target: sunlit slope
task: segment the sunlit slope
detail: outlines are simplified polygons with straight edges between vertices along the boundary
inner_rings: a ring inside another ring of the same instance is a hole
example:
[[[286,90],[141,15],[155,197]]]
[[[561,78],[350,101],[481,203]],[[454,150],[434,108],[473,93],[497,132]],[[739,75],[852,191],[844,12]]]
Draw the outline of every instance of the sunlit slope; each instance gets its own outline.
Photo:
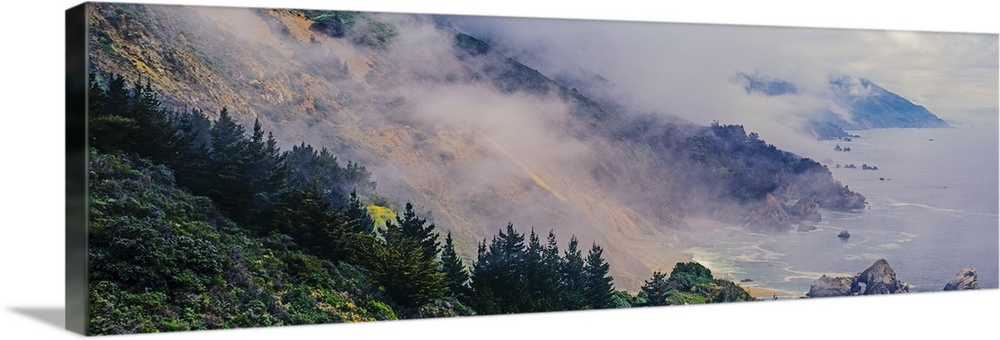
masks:
[[[332,35],[311,21],[305,12],[284,10],[94,4],[90,8],[91,69],[125,75],[130,81],[149,82],[176,111],[197,107],[213,115],[224,107],[246,126],[258,117],[285,150],[302,142],[331,150],[336,156],[367,166],[378,184],[376,192],[360,193],[388,198],[394,211],[410,200],[420,214],[443,230],[453,231],[459,253],[468,260],[474,259],[477,244],[511,222],[524,234],[532,228],[543,238],[551,229],[563,243],[575,234],[583,247],[601,244],[618,288],[634,291],[656,270],[669,270],[676,262],[691,260],[679,252],[686,244],[676,228],[691,228],[684,219],[693,213],[728,217],[736,223],[755,202],[732,208],[709,198],[733,195],[716,183],[704,183],[704,174],[732,174],[725,151],[710,148],[721,139],[708,127],[650,124],[602,109],[599,104],[490,48],[485,43],[444,28],[425,17],[404,15],[362,17],[342,36]],[[785,200],[794,199],[809,186],[776,184],[771,190]],[[752,159],[735,164],[754,164]]]

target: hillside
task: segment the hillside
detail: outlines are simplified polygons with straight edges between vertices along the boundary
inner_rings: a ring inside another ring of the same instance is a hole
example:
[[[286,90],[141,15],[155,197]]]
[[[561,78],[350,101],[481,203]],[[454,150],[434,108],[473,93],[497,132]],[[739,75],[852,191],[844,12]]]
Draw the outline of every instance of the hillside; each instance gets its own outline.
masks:
[[[734,80],[742,85],[748,94],[754,94],[772,97],[789,97],[798,95],[815,96],[823,102],[822,109],[816,112],[800,112],[803,116],[808,117],[800,128],[805,133],[820,139],[834,139],[851,136],[843,130],[862,130],[884,128],[938,128],[949,127],[949,124],[923,107],[866,79],[847,76],[831,76],[826,88],[819,90],[805,90],[788,81],[757,74],[748,74],[739,72]]]
[[[214,119],[224,107],[238,123],[249,127],[256,119],[271,132],[282,150],[303,143],[326,148],[341,159],[365,164],[377,186],[358,191],[367,198],[382,197],[398,212],[402,202],[412,201],[419,213],[454,235],[456,248],[466,263],[471,263],[478,243],[503,227],[502,221],[602,244],[618,288],[636,291],[650,273],[690,259],[679,251],[687,247],[681,230],[699,228],[687,222],[689,217],[709,217],[741,225],[772,196],[789,203],[807,197],[826,209],[845,210],[863,208],[864,197],[845,188],[825,168],[810,159],[784,152],[738,125],[697,126],[683,121],[653,118],[593,100],[504,55],[501,49],[421,16],[283,10],[96,4],[90,7],[91,68],[102,83],[114,73],[156,89],[166,106],[183,112],[195,106]]]
[[[334,263],[296,249],[289,241],[277,237],[259,238],[245,231],[221,214],[207,198],[192,195],[177,187],[172,172],[165,167],[134,156],[108,155],[90,150],[90,202],[89,255],[91,264],[89,334],[117,334],[358,321],[392,320],[398,318],[365,274],[358,267],[344,263]]]

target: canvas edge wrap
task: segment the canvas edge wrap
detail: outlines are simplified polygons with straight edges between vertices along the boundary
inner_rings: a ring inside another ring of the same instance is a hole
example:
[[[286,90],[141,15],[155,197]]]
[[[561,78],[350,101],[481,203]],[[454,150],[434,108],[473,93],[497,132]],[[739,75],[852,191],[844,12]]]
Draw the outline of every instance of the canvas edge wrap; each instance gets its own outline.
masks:
[[[76,333],[87,334],[88,323],[87,302],[88,285],[87,244],[87,204],[86,200],[87,176],[87,168],[86,94],[88,81],[86,48],[87,40],[86,9],[88,4],[84,3],[66,10],[65,34],[66,72],[65,76],[66,96],[66,210],[65,315],[65,328]]]

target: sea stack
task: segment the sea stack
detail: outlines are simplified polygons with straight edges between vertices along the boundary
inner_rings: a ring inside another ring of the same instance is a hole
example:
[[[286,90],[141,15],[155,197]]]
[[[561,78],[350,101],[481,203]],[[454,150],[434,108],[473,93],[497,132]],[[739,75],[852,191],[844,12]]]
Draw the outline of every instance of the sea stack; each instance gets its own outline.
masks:
[[[824,297],[851,296],[851,290],[855,277],[831,277],[824,274],[817,280],[812,283],[806,297],[813,298]]]
[[[805,296],[810,298],[844,296],[909,293],[909,283],[897,279],[894,271],[885,259],[881,259],[862,272],[853,276],[830,277],[825,274],[811,284],[810,290]]]
[[[976,271],[973,267],[963,267],[956,275],[944,288],[945,291],[960,290],[979,289]]]
[[[909,291],[909,284],[903,281],[897,280],[895,272],[884,259],[880,259],[856,277],[851,289],[852,293],[865,295],[905,293]],[[860,286],[864,283],[864,287]]]

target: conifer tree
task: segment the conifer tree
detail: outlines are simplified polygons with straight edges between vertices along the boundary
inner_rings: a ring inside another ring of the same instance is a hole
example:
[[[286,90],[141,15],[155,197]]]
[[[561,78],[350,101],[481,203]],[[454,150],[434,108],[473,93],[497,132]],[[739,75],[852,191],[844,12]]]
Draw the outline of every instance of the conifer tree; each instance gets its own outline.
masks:
[[[525,273],[526,261],[526,248],[524,242],[524,235],[517,232],[512,223],[508,223],[506,231],[499,234],[501,242],[502,252],[505,258],[505,263],[504,267],[508,273],[505,293],[501,296],[505,303],[507,312],[511,313],[528,312],[533,310],[531,297]]]
[[[122,151],[141,155],[161,164],[173,165],[179,162],[180,152],[180,139],[176,127],[170,119],[172,115],[162,108],[159,98],[148,82],[144,85],[136,85],[130,88],[122,75],[113,75],[108,84],[108,89],[104,90],[93,75],[91,78],[88,109],[90,117],[89,121],[91,142],[94,147],[106,152]]]
[[[215,165],[211,158],[211,149],[212,129],[213,121],[208,118],[202,110],[196,108],[192,108],[172,115],[171,120],[177,132],[178,140],[178,153],[174,163],[169,165],[174,171],[177,183],[191,192],[200,196],[209,196],[209,192],[215,188],[216,182]]]
[[[602,257],[603,249],[594,242],[588,254],[584,269],[584,280],[583,294],[586,301],[590,308],[598,309],[613,308],[612,299],[614,293],[613,282],[613,278],[608,275],[609,270],[609,266]]]
[[[641,288],[641,297],[644,297],[646,301],[644,305],[647,306],[659,306],[668,305],[667,296],[669,288],[665,273],[659,271],[655,271],[651,279],[644,282],[644,284]]]
[[[374,191],[376,187],[376,183],[371,180],[371,172],[369,171],[363,166],[356,162],[348,161],[344,167],[342,173],[342,180],[345,186],[354,188],[356,191],[359,187],[363,193],[369,193]]]
[[[219,118],[214,122],[211,130],[212,146],[210,153],[210,166],[214,179],[206,194],[216,202],[222,210],[235,220],[245,222],[246,214],[252,195],[252,190],[249,185],[250,181],[246,153],[248,141],[245,135],[245,129],[232,119],[227,109],[223,108],[220,112]]]
[[[506,231],[500,231],[487,246],[485,239],[480,246],[477,261],[473,266],[472,281],[474,296],[471,302],[478,313],[487,314],[516,313],[530,311],[532,307],[524,273],[524,259],[525,255],[524,236],[516,232],[512,223],[508,223]]]
[[[452,295],[460,299],[464,299],[469,292],[469,288],[468,284],[470,279],[469,274],[454,248],[453,239],[449,230],[446,235],[445,242],[442,252],[441,259],[441,269],[444,274],[447,284]]]
[[[355,191],[351,191],[345,213],[346,216],[350,222],[352,231],[359,233],[364,233],[369,234],[374,232],[374,222],[368,213],[367,210]]]
[[[184,161],[183,157],[188,156],[181,150],[184,146],[176,125],[172,121],[173,114],[164,109],[158,96],[148,81],[143,85],[134,85],[129,93],[129,105],[126,113],[135,120],[139,130],[130,135],[127,151],[134,152],[149,158],[156,163],[165,164],[172,167]]]
[[[499,314],[503,312],[499,304],[500,303],[498,295],[493,289],[501,279],[502,271],[501,265],[502,259],[501,254],[490,252],[487,244],[487,240],[483,239],[477,247],[477,259],[473,264],[470,274],[470,285],[472,289],[472,294],[468,302],[480,315]],[[491,244],[496,243],[497,238],[495,235]]]
[[[423,248],[417,240],[401,234],[399,228],[389,225],[382,241],[370,235],[364,236],[359,244],[361,249],[354,253],[354,258],[360,263],[371,271],[373,279],[385,289],[386,295],[401,306],[409,308],[417,307],[442,297],[447,290],[444,273],[438,270],[438,261],[426,259]]]
[[[542,269],[546,284],[550,290],[548,299],[553,304],[546,310],[558,310],[562,308],[561,295],[561,265],[562,259],[560,255],[556,237],[553,230],[550,229],[547,239],[547,243],[543,250],[543,255],[542,259],[543,263]]]
[[[547,250],[545,245],[542,245],[533,227],[529,234],[529,240],[525,255],[524,266],[526,285],[530,299],[531,305],[530,311],[536,312],[558,310],[558,300],[557,296],[559,291],[558,282],[558,267],[554,267],[547,263]]]
[[[440,246],[437,234],[434,230],[435,224],[425,225],[427,220],[419,218],[413,210],[412,203],[407,202],[402,216],[397,215],[396,220],[400,233],[417,241],[421,246],[426,259],[432,260],[437,258]]]
[[[293,147],[285,156],[285,161],[289,168],[289,186],[300,187],[307,184],[313,178],[318,179],[334,209],[339,208],[348,202],[348,188],[364,193],[373,191],[376,185],[370,179],[370,172],[362,166],[356,163],[348,162],[346,167],[342,166],[334,155],[325,148],[317,150],[310,145],[302,143]]]
[[[98,81],[96,75],[91,74],[88,95],[88,127],[90,131],[88,135],[90,146],[105,152],[111,152],[123,149],[125,141],[138,127],[134,120],[124,115],[124,106],[126,92],[124,88],[125,84],[124,78],[120,76],[113,77],[108,86],[108,90],[104,89]],[[112,103],[111,94],[116,89],[117,100],[121,102],[121,109],[114,108],[116,103]]]
[[[584,309],[587,305],[584,294],[585,279],[584,276],[584,261],[581,253],[578,247],[578,241],[576,237],[572,236],[564,255],[561,264],[561,279],[562,295],[561,293],[562,306],[564,310],[579,310]]]
[[[211,132],[212,122],[205,114],[203,110],[196,108],[191,108],[189,111],[183,112],[175,117],[176,124],[185,141],[190,144],[190,148],[205,150],[206,155],[211,146]]]
[[[294,242],[305,251],[334,262],[348,260],[353,253],[353,246],[359,237],[348,230],[348,222],[346,217],[329,209],[329,204],[324,197],[318,184],[314,183],[309,188],[288,190],[282,193],[273,220],[273,225],[276,231],[291,236]]]
[[[264,132],[259,119],[255,119],[251,136],[245,145],[244,158],[246,175],[249,179],[247,185],[251,196],[247,212],[248,224],[255,226],[267,220],[267,216],[276,203],[280,189],[285,187],[288,169],[284,163],[284,156],[280,151],[272,134],[268,133],[267,139],[264,138]]]
[[[127,82],[123,76],[119,74],[112,76],[108,83],[108,89],[104,93],[105,95],[103,108],[105,113],[113,115],[127,115],[130,99],[130,92],[127,86]]]

